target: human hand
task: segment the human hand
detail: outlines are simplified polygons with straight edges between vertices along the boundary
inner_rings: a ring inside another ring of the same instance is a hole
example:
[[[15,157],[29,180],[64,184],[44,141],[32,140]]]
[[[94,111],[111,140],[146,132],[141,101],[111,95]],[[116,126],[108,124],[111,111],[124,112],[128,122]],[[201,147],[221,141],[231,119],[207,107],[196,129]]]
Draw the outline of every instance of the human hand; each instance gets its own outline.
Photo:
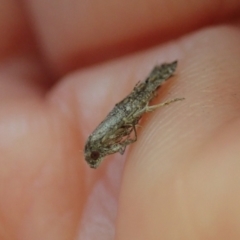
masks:
[[[186,5],[186,1],[106,1],[102,2],[76,1],[27,1],[19,3],[5,0],[1,5],[1,30],[0,50],[1,54],[0,121],[0,195],[1,239],[37,240],[42,239],[60,240],[81,239],[125,239],[185,239],[239,239],[239,182],[240,178],[239,143],[239,67],[240,58],[239,1],[193,1]],[[161,89],[155,103],[177,97],[185,97],[186,100],[155,111],[146,115],[141,123],[138,141],[132,145],[124,156],[117,154],[108,157],[97,170],[89,169],[83,158],[84,142],[88,136],[118,101],[127,95],[138,81],[145,78],[154,65],[175,60],[180,60],[175,76]]]

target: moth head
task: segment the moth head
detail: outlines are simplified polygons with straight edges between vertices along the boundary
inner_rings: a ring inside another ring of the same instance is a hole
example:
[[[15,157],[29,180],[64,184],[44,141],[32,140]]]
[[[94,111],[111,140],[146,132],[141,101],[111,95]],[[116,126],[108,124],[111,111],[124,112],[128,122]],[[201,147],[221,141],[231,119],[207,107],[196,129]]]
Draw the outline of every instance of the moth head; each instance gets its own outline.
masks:
[[[87,163],[88,163],[91,168],[95,168],[95,169],[99,166],[102,161],[104,156],[103,155],[98,149],[94,149],[90,148],[88,144],[85,147],[85,159]]]

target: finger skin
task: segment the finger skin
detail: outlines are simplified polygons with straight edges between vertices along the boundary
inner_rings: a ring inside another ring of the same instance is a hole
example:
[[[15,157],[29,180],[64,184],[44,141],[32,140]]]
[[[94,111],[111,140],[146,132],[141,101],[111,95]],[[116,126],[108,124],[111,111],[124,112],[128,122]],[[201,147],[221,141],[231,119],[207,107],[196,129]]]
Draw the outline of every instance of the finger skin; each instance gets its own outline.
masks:
[[[240,36],[238,29],[227,28],[222,28],[205,30],[187,39],[182,39],[182,45],[186,55],[180,62],[176,78],[177,86],[173,96],[185,97],[185,101],[180,102],[155,112],[153,116],[149,117],[138,141],[133,148],[125,167],[121,189],[117,226],[116,239],[193,239],[226,239],[227,235],[234,239],[239,239],[240,233],[238,226],[239,220],[239,204],[240,197],[239,186],[240,166],[239,157],[240,151],[238,146],[240,126],[239,116],[240,104],[240,88],[239,73],[240,48],[238,47]]]
[[[118,218],[116,239],[157,239],[161,238],[172,239],[176,236],[180,238],[224,239],[229,232],[233,239],[239,239],[238,221],[238,152],[239,72],[239,30],[228,27],[207,29],[171,43],[87,69],[69,73],[73,66],[83,66],[85,59],[88,64],[110,57],[104,47],[111,43],[114,49],[119,46],[118,35],[113,34],[112,24],[121,34],[119,52],[124,53],[133,45],[140,49],[141,42],[147,45],[153,40],[160,43],[164,32],[164,38],[172,38],[169,29],[175,33],[174,23],[178,20],[176,35],[198,27],[203,18],[207,20],[205,24],[214,16],[213,11],[218,13],[216,20],[232,15],[240,2],[228,1],[221,11],[217,11],[219,5],[208,1],[212,7],[203,2],[203,7],[196,8],[193,15],[186,14],[185,9],[181,10],[181,16],[186,15],[185,22],[171,14],[158,16],[152,21],[152,14],[145,13],[146,6],[140,7],[130,24],[110,21],[108,15],[103,19],[106,10],[114,16],[115,12],[108,7],[97,16],[95,11],[88,12],[90,20],[96,18],[105,20],[105,24],[94,20],[92,24],[100,24],[99,33],[97,25],[85,27],[86,16],[67,2],[74,9],[67,14],[58,14],[67,9],[62,1],[57,2],[62,8],[49,7],[49,1],[39,1],[42,7],[38,5],[30,6],[29,14],[30,24],[36,38],[36,43],[30,37],[18,8],[5,15],[0,49],[13,50],[16,57],[13,61],[9,58],[1,62],[0,77],[1,84],[0,131],[0,219],[0,239],[59,239],[74,239],[79,225],[79,236],[90,236],[94,238],[113,239],[118,199],[118,191],[124,158],[128,157],[124,174]],[[85,139],[116,103],[129,93],[135,84],[146,76],[155,64],[179,59],[178,74],[162,89],[156,102],[176,97],[186,97],[185,101],[174,104],[146,116],[142,122],[143,128],[139,130],[139,141],[133,145],[131,154],[112,156],[105,160],[102,167],[96,173],[88,168],[83,158],[82,151]],[[51,90],[39,83],[46,81],[51,73],[47,71],[51,65],[56,75],[68,72]],[[85,225],[88,229],[88,235],[81,235]],[[139,29],[139,19],[147,24]],[[22,73],[23,59],[28,62]],[[158,32],[155,40],[149,32]],[[89,28],[99,35],[88,34]],[[77,21],[72,20],[72,16],[77,16]],[[118,12],[122,20],[122,10]],[[51,12],[46,15],[47,8]],[[14,60],[17,64],[12,67]],[[11,47],[16,46],[19,51]],[[39,55],[40,45],[42,50]],[[31,64],[34,58],[36,62]]]
[[[194,239],[193,236],[211,238],[207,233],[213,229],[213,237],[220,240],[230,229],[232,235],[238,239],[238,231],[234,227],[237,223],[237,210],[235,216],[233,210],[226,211],[226,195],[231,202],[236,199],[227,191],[233,186],[236,194],[238,186],[232,184],[234,180],[229,177],[238,175],[238,169],[234,164],[226,168],[224,164],[231,164],[227,157],[229,152],[233,152],[238,149],[233,146],[234,151],[225,151],[224,146],[231,145],[231,132],[237,131],[230,131],[229,126],[238,127],[233,122],[238,116],[239,110],[238,95],[239,83],[237,71],[240,53],[238,48],[239,36],[238,29],[229,26],[209,28],[181,39],[173,43],[99,66],[67,76],[62,83],[52,92],[51,99],[70,119],[82,129],[83,139],[87,137],[118,101],[128,94],[138,80],[144,78],[156,63],[168,62],[178,58],[179,64],[175,76],[160,90],[159,95],[153,104],[177,97],[185,97],[184,101],[173,104],[145,116],[141,124],[138,141],[130,147],[130,154],[123,155],[127,160],[122,181],[116,230],[116,239],[171,239],[176,235],[183,239]],[[92,174],[87,170],[89,195],[97,204],[105,207],[100,219],[108,219],[111,207],[108,206],[112,195],[118,196],[115,185],[114,194],[112,190],[115,171],[121,171],[121,166],[118,155],[105,159],[98,171]],[[102,225],[93,221],[99,215],[92,211],[87,217],[93,220],[88,222],[91,232],[91,236],[98,237],[104,228],[106,234],[115,223]],[[231,226],[219,222],[217,215],[225,213]],[[217,188],[216,175],[220,182],[224,181],[222,192],[213,192]],[[102,189],[92,196],[91,191],[100,185]],[[212,157],[218,148],[223,150],[219,153],[223,160],[216,156]],[[212,220],[207,229],[204,221],[205,217]],[[238,207],[237,202],[231,205],[233,209]],[[217,161],[224,162],[219,169]],[[203,199],[204,206],[199,204],[199,199]],[[212,197],[210,189],[212,190],[213,202],[207,200]],[[189,213],[188,206],[195,210]],[[224,173],[224,169],[231,169]],[[211,210],[215,210],[212,217]],[[112,176],[108,175],[111,169]],[[237,141],[232,137],[232,142]],[[196,226],[190,225],[196,222]],[[114,168],[109,167],[112,163]],[[200,163],[204,165],[198,167]]]
[[[112,0],[102,2],[94,1],[38,0],[36,1],[26,0],[26,6],[33,26],[44,56],[53,70],[60,74],[63,74],[71,70],[125,54],[154,45],[201,27],[218,22],[239,12],[240,4],[238,0],[224,1],[219,0],[209,1],[195,0],[186,2],[185,0],[177,1],[152,0],[110,1]]]
[[[196,228],[190,224],[195,221],[198,227],[200,219],[197,214],[212,213],[207,200],[203,199],[206,204],[202,206],[207,211],[197,211],[200,197],[204,198],[211,189],[215,189],[216,177],[221,180],[222,172],[227,169],[224,165],[232,161],[223,161],[222,169],[212,175],[210,170],[207,179],[201,175],[209,168],[202,166],[194,168],[194,164],[209,163],[208,149],[212,140],[219,139],[220,150],[230,142],[227,128],[223,125],[238,116],[238,93],[239,84],[237,72],[240,53],[238,49],[239,34],[236,28],[224,27],[219,29],[212,28],[189,36],[174,43],[115,61],[67,76],[52,91],[47,94],[46,99],[33,101],[31,97],[17,102],[7,101],[1,109],[1,178],[6,187],[0,189],[2,198],[0,200],[2,225],[5,229],[1,233],[2,239],[71,239],[76,233],[76,228],[80,221],[83,209],[87,204],[90,196],[98,205],[106,207],[97,215],[105,219],[114,208],[108,203],[112,195],[117,199],[119,185],[112,171],[120,172],[122,159],[112,161],[115,155],[105,160],[99,171],[95,172],[87,168],[79,150],[83,148],[87,136],[115,104],[125,96],[138,80],[143,78],[155,64],[178,59],[179,65],[175,76],[161,91],[156,101],[177,97],[186,97],[185,101],[174,104],[148,115],[143,120],[138,141],[132,146],[130,155],[125,168],[121,193],[116,239],[154,239],[160,235],[170,240],[174,224],[175,231],[181,237],[180,232],[186,238],[186,229],[192,229],[193,234],[208,237],[206,228],[202,227]],[[237,167],[228,166],[229,176],[224,178],[225,194],[217,192],[214,199],[222,199],[227,202],[226,195],[232,202],[231,207],[237,206],[232,196],[227,190],[236,185],[227,182],[228,179],[238,174]],[[216,200],[212,204],[216,206],[212,222],[211,229],[216,229],[214,233],[220,240],[223,223],[217,225],[215,216],[223,211],[225,204]],[[98,223],[88,222],[93,235],[98,236]],[[110,216],[108,224],[101,226],[107,234],[109,226],[114,227],[114,216]],[[233,216],[232,210],[226,213],[233,229],[237,213]],[[188,199],[189,205],[196,212],[191,212],[192,219],[188,217],[190,211],[183,206]],[[96,219],[96,211],[89,211],[88,219]],[[223,137],[218,136],[224,128],[226,133]],[[116,165],[111,169],[111,161]],[[216,169],[216,165],[212,165],[210,169]],[[202,179],[206,179],[206,184],[202,184]],[[221,138],[229,141],[222,143]],[[232,127],[238,125],[230,123]],[[186,219],[186,226],[182,218]],[[221,157],[227,156],[221,153]],[[237,230],[233,233],[238,234]]]
[[[79,166],[78,156],[79,152],[76,143],[75,129],[71,129],[70,125],[52,108],[48,108],[42,101],[30,99],[27,101],[23,100],[18,100],[18,104],[9,102],[1,105],[0,116],[0,150],[1,154],[0,169],[0,176],[1,182],[0,193],[1,197],[0,202],[1,215],[0,219],[2,228],[0,233],[1,239],[64,239],[72,239],[76,234],[77,224],[79,219],[84,198],[84,191],[82,179],[83,175]]]

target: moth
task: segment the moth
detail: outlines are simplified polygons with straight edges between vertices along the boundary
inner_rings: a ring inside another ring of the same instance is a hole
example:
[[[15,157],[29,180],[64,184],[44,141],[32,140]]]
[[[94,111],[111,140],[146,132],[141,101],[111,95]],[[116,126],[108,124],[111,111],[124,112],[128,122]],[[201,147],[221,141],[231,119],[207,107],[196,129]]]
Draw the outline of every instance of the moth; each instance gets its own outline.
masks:
[[[154,67],[145,81],[137,83],[132,92],[121,101],[115,105],[115,106],[106,117],[92,133],[88,138],[86,142],[84,151],[85,159],[91,168],[97,168],[103,160],[105,156],[118,152],[123,154],[127,146],[137,141],[137,134],[136,127],[138,124],[144,113],[153,111],[158,108],[183,99],[185,98],[177,98],[155,105],[150,106],[149,103],[157,94],[157,90],[161,87],[163,83],[173,75],[177,66],[177,60],[171,63],[167,63]]]

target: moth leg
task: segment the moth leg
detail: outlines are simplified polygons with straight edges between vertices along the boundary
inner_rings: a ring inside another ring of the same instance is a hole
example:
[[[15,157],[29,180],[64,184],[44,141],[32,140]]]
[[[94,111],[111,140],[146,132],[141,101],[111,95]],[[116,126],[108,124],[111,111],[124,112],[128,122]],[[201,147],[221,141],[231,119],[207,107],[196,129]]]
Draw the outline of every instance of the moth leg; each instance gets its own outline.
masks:
[[[117,152],[118,152],[123,155],[127,146],[128,145],[136,141],[137,139],[137,135],[136,130],[134,125],[133,124],[131,132],[133,130],[135,134],[134,138],[132,139],[129,138],[130,134],[129,132],[129,134],[125,140],[121,142],[117,143],[119,144],[115,144],[110,148],[112,149],[107,148],[106,150],[107,154],[113,154]]]
[[[123,155],[127,146],[128,145],[135,142],[136,140],[137,142],[137,134],[136,130],[135,125],[132,125],[132,129],[134,132],[134,138],[131,139],[127,138],[126,140],[121,143],[122,147],[119,151],[121,155],[122,154]]]
[[[122,145],[120,144],[115,144],[111,149],[107,148],[106,151],[107,154],[105,155],[113,154],[119,152],[121,153],[122,149]]]
[[[131,117],[131,120],[138,118],[140,118],[141,117],[143,113],[147,112],[148,105],[145,106],[145,107],[140,110],[138,110],[135,112],[134,113]]]
[[[126,144],[125,146],[122,146],[119,150],[119,152],[122,156],[124,153],[126,148]]]
[[[135,119],[136,118],[141,117],[142,114],[146,112],[150,112],[153,111],[158,108],[164,106],[168,105],[174,102],[183,100],[186,98],[174,98],[176,99],[172,99],[162,103],[151,106],[148,106],[148,104],[143,108],[140,110],[135,112],[131,117],[131,119]]]
[[[145,111],[148,112],[154,111],[156,109],[160,107],[168,105],[174,102],[184,100],[184,98],[174,98],[176,99],[172,99],[162,103],[151,106],[146,106]]]

